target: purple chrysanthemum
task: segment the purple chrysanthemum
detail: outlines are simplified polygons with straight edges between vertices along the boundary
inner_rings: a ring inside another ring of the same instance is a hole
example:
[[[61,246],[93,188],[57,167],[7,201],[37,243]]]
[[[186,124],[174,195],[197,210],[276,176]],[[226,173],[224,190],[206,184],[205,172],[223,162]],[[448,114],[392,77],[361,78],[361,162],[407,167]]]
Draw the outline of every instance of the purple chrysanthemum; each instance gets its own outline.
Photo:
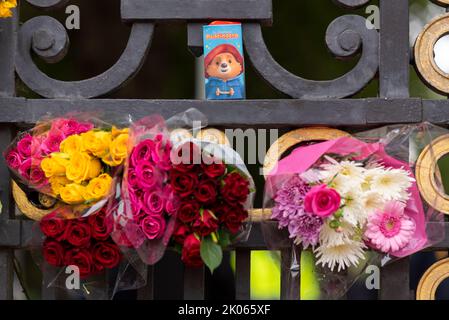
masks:
[[[275,205],[272,211],[272,219],[278,220],[279,228],[289,227],[290,221],[300,216],[304,215],[304,199],[310,188],[307,183],[298,176],[295,175],[282,186],[277,192],[274,198]]]
[[[317,245],[319,239],[319,235],[323,222],[322,218],[315,215],[304,214],[291,220],[288,227],[290,235],[290,238],[296,238],[297,241],[295,241],[297,244],[302,243],[303,247],[306,248],[310,245],[313,246]]]

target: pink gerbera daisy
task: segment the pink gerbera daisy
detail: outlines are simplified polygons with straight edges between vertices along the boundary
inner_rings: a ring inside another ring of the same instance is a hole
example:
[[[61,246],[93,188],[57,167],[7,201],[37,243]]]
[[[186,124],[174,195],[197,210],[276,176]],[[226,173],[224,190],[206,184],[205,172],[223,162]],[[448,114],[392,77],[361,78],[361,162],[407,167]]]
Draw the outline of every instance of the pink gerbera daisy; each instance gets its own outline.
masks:
[[[368,218],[367,230],[365,232],[365,237],[379,250],[386,253],[393,253],[405,247],[410,241],[415,232],[416,226],[414,222],[411,218],[404,214],[405,204],[397,201],[391,201],[386,204],[383,210],[378,210]]]

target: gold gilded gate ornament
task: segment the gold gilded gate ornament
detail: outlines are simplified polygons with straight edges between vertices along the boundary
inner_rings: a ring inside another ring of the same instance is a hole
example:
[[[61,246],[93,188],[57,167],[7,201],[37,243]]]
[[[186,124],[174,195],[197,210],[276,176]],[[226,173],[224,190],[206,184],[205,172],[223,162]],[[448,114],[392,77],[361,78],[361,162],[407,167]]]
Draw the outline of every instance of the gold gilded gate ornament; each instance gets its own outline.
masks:
[[[18,186],[16,182],[12,181],[12,193],[16,204],[18,208],[24,215],[33,220],[39,221],[45,216],[53,211],[54,211],[55,199],[42,194],[39,195],[39,202],[45,207],[52,208],[50,209],[41,209],[35,206],[28,198],[25,192]]]
[[[263,173],[265,177],[271,172],[276,165],[278,161],[287,150],[296,145],[304,142],[321,141],[326,141],[350,135],[349,133],[336,129],[321,127],[316,127],[314,128],[302,128],[291,131],[282,136],[276,141],[272,145],[269,149],[265,157],[263,169]]]
[[[435,263],[428,269],[426,271],[422,277],[418,285],[416,296],[416,300],[435,300],[436,291],[441,283],[446,279],[449,278],[449,258],[446,258]]]
[[[440,137],[432,141],[421,153],[417,161],[416,168],[416,178],[419,189],[424,200],[432,207],[437,210],[446,214],[449,214],[449,196],[444,192],[442,187],[437,183],[436,178],[439,171],[437,171],[437,163],[444,155],[449,154],[449,134]]]
[[[423,79],[430,87],[442,93],[449,93],[449,74],[441,70],[436,63],[434,57],[434,48],[438,40],[445,35],[449,33],[449,14],[444,14],[434,19],[428,24],[424,28],[418,37],[415,44],[414,52],[416,68]],[[442,3],[449,4],[449,0],[438,0]]]

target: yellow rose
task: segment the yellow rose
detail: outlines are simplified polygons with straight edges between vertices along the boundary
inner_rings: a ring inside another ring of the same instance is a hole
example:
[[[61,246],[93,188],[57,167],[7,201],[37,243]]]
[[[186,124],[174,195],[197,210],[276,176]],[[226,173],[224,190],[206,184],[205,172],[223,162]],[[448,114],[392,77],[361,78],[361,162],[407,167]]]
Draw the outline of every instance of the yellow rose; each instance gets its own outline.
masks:
[[[103,159],[104,162],[111,166],[116,166],[120,165],[127,156],[128,145],[127,144],[129,136],[128,134],[120,134],[113,140],[110,146],[110,152],[108,156]]]
[[[68,204],[80,204],[84,202],[85,191],[86,187],[76,183],[70,183],[60,189],[60,196],[63,201]]]
[[[66,169],[66,167],[68,164],[70,156],[67,154],[59,152],[54,152],[48,157],[42,160],[40,165],[45,174],[46,177],[49,178],[53,176],[60,176],[65,175]]]
[[[102,168],[99,160],[90,156],[85,152],[76,152],[71,155],[70,161],[66,168],[66,174],[67,178],[77,183],[81,183],[82,181],[89,180],[96,177],[100,174]]]
[[[51,186],[53,192],[56,196],[60,194],[61,188],[65,187],[66,185],[71,183],[71,181],[64,176],[53,176],[49,178],[49,182]]]
[[[75,152],[81,152],[83,146],[81,137],[78,135],[72,135],[63,140],[60,146],[60,150],[62,153],[71,154]]]
[[[121,134],[128,134],[129,132],[129,128],[119,129],[114,126],[113,126],[111,131],[112,137],[113,138],[114,138]]]
[[[110,132],[102,131],[93,131],[91,130],[81,135],[82,140],[84,149],[92,154],[97,157],[101,158],[109,152],[109,146],[112,140]]]
[[[89,201],[95,201],[104,198],[109,193],[111,186],[112,182],[112,178],[110,175],[106,174],[102,174],[96,178],[92,179],[86,187],[86,190],[85,199]]]

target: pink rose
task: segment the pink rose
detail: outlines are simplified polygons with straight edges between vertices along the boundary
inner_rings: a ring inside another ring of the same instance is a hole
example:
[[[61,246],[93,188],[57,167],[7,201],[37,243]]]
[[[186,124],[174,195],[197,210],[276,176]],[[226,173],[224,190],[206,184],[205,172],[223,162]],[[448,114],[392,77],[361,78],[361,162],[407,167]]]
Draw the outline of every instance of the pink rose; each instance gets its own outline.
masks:
[[[165,219],[162,216],[158,215],[152,215],[145,217],[141,222],[141,227],[143,232],[147,237],[147,238],[151,240],[158,239],[162,237],[165,231],[166,225]]]
[[[138,188],[138,183],[139,179],[135,171],[136,170],[131,169],[129,170],[128,171],[128,188],[133,189],[134,189]]]
[[[135,167],[139,166],[140,165],[145,162],[149,162],[152,161],[152,153],[154,149],[154,143],[152,140],[148,139],[141,142],[135,147],[134,148],[131,155],[131,164]]]
[[[324,218],[329,216],[336,212],[340,207],[341,202],[341,198],[338,192],[334,189],[329,188],[324,184],[317,186],[313,187],[307,194],[304,201],[305,212],[312,213],[320,217]]]
[[[30,134],[26,134],[17,144],[17,150],[18,152],[23,158],[27,158],[31,156],[32,152],[33,138]]]
[[[43,140],[42,149],[45,154],[48,155],[54,152],[59,152],[61,142],[65,139],[65,137],[62,132],[55,131],[51,131],[48,136]]]
[[[25,159],[27,160],[23,161],[18,170],[20,175],[27,181],[31,180],[30,179],[31,169],[32,163],[32,159]]]
[[[77,120],[73,119],[69,119],[61,118],[53,121],[51,126],[50,133],[51,134],[54,132],[59,132],[63,134],[64,138],[76,134],[78,134],[86,132],[92,129],[93,125],[89,123],[79,123]]]
[[[143,189],[147,190],[150,189],[155,186],[155,185],[157,181],[157,174],[155,169],[151,164],[147,163],[141,163],[135,168],[135,172],[138,179],[138,186]]]
[[[171,169],[171,160],[170,162],[171,149],[172,147],[170,142],[168,140],[167,142],[162,139],[162,135],[161,135],[157,137],[156,138],[156,146],[155,150],[152,155],[153,160],[158,166],[160,168],[167,171]]]
[[[149,192],[145,193],[144,197],[144,201],[145,207],[150,213],[157,214],[161,214],[165,206],[165,202],[160,192],[156,191],[152,191],[154,192]]]
[[[140,212],[143,206],[143,205],[140,199],[140,194],[141,192],[130,190],[129,195],[131,206],[132,211],[133,215],[134,215]]]
[[[23,161],[22,157],[21,156],[18,152],[17,149],[12,149],[6,154],[5,158],[8,166],[12,169],[17,170],[21,165]]]
[[[30,179],[31,183],[37,186],[42,186],[46,184],[47,182],[47,180],[43,171],[39,166],[34,166],[34,164],[31,168],[30,175]]]
[[[170,185],[166,185],[164,188],[164,192],[167,196],[167,200],[165,202],[165,210],[168,215],[171,216],[175,214],[179,208],[180,202]]]
[[[76,134],[79,134],[87,132],[93,129],[94,127],[95,126],[91,123],[78,123],[78,127],[76,131]]]

